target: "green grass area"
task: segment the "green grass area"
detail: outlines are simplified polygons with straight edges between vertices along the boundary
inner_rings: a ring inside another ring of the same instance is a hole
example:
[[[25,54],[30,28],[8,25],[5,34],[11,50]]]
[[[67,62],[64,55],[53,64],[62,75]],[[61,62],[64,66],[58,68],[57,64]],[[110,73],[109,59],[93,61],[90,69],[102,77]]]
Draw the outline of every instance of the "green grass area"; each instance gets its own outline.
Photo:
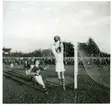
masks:
[[[50,65],[48,69],[42,72],[42,74],[44,78],[49,77],[57,77],[57,75],[55,71],[55,66],[54,65]],[[66,65],[65,68],[65,76],[69,76],[73,78],[74,76],[74,66],[72,65]]]
[[[48,83],[46,85],[48,89],[49,95],[47,96],[32,88],[30,88],[26,86],[13,81],[7,78],[7,80],[4,76],[4,82],[3,80],[4,85],[3,89],[3,102],[6,103],[109,103],[110,101],[110,89],[104,86],[103,85],[96,82],[89,77],[83,67],[80,66],[79,68],[78,83],[78,89],[76,90],[74,90],[74,84],[70,84],[66,86],[66,91],[63,91],[62,87],[60,86],[54,86]],[[43,79],[44,78],[53,77],[57,77],[55,70],[55,66],[54,65],[50,65],[50,66],[46,71],[42,72]],[[66,65],[65,68],[66,69],[65,76],[69,76],[73,78],[74,76],[74,66]],[[12,69],[22,73],[22,72],[24,73],[23,69],[21,69],[19,67]],[[8,68],[10,67],[8,66],[7,66]],[[6,70],[5,67],[4,69]]]

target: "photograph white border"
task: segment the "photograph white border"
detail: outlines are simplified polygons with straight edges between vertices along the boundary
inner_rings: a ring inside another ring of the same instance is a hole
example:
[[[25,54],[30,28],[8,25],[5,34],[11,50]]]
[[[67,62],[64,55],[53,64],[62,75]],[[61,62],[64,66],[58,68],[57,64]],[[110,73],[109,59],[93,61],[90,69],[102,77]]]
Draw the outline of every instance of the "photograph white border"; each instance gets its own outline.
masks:
[[[3,103],[3,79],[2,81],[3,78],[2,67],[3,69],[2,64],[2,55],[3,41],[3,1],[41,1],[39,0],[0,0],[0,53],[1,51],[0,56],[0,68],[1,66],[0,72],[0,76],[1,74],[0,79],[1,86],[0,89],[0,96],[1,94],[0,98],[1,96],[0,103],[2,105]],[[112,101],[111,102],[112,99],[111,95],[112,95],[111,89],[112,85],[111,80],[112,82],[112,77],[111,79],[112,73],[110,69],[110,74],[111,72],[110,77],[110,85],[111,83],[110,88],[110,94],[111,92],[110,97],[110,104]],[[85,0],[41,0],[42,1],[85,1]],[[111,6],[112,4],[111,0],[92,0],[93,1],[110,1],[111,2]],[[112,47],[112,43],[111,43],[110,47],[111,49],[111,53],[112,51],[111,45]],[[111,63],[111,69],[112,67],[112,61]],[[110,40],[112,40],[112,35],[111,38]],[[87,1],[91,1],[90,0],[86,0]],[[112,11],[112,6],[111,9]],[[112,31],[112,26],[111,29]],[[112,60],[112,55],[111,58]],[[14,104],[17,105],[19,104]],[[32,104],[27,104],[30,105]],[[95,105],[97,104],[92,104]],[[42,105],[41,103],[40,105]],[[54,103],[53,105],[55,105]]]

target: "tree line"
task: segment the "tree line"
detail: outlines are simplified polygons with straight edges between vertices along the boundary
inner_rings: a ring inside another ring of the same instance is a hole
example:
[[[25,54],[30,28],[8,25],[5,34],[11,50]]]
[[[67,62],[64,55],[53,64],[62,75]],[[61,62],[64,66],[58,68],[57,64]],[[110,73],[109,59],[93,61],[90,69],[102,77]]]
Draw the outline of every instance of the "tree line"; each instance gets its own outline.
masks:
[[[53,53],[52,53],[51,49],[36,49],[38,50],[33,50],[35,51],[25,53],[21,52],[11,52],[8,54],[3,54],[3,56],[17,57],[53,57]],[[70,42],[63,42],[64,48],[64,57],[73,57],[74,55],[74,45]]]
[[[91,38],[90,39],[89,37],[88,42],[84,43],[79,43],[78,46],[79,49],[84,49],[88,54],[88,56],[92,56],[91,55],[98,57],[96,56],[105,57],[110,57],[110,54],[103,52],[101,52],[94,40]],[[3,56],[18,57],[53,57],[53,53],[52,53],[51,49],[39,49],[35,50],[31,52],[26,53],[20,52],[10,52],[10,54],[3,54]],[[64,42],[66,41],[63,42],[64,48],[64,57],[74,57],[74,45],[70,42]]]

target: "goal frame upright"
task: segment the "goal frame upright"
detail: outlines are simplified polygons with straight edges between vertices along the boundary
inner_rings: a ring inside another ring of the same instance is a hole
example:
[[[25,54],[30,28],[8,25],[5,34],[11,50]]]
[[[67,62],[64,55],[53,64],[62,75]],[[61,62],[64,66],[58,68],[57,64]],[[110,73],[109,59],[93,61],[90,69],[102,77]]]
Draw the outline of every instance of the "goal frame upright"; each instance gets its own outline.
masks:
[[[74,43],[74,89],[77,89],[78,86],[77,81],[78,69],[78,42]]]

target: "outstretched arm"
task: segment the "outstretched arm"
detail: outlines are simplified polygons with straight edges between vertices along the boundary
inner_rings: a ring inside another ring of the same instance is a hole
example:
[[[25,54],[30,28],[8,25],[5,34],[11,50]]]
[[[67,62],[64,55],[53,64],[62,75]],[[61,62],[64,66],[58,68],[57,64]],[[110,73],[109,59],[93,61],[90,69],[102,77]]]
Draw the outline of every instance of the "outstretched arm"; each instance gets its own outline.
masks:
[[[45,67],[44,70],[46,70],[49,66],[49,65]]]
[[[46,70],[49,66],[50,65],[47,66],[44,68],[40,66],[39,65],[40,70]]]

